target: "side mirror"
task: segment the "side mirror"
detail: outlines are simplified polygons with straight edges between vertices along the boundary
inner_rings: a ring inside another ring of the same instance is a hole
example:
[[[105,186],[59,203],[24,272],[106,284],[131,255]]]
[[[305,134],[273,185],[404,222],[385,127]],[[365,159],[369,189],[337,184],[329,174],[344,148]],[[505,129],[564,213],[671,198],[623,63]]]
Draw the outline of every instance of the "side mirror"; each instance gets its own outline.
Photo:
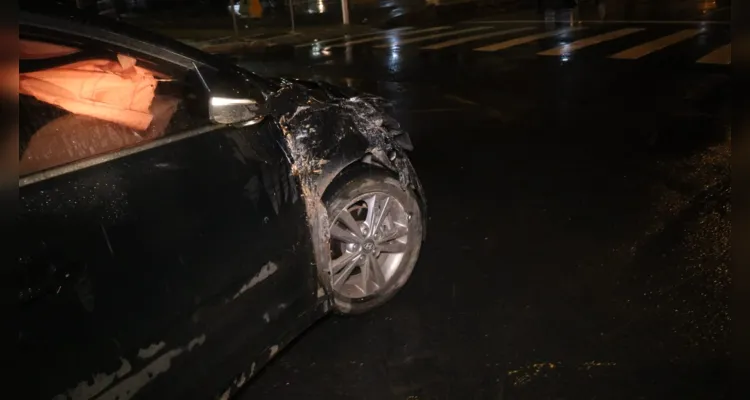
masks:
[[[261,110],[261,105],[255,100],[248,98],[237,98],[221,97],[211,96],[209,102],[209,117],[214,123],[236,125],[234,124],[247,125],[259,122],[263,118],[263,114]]]

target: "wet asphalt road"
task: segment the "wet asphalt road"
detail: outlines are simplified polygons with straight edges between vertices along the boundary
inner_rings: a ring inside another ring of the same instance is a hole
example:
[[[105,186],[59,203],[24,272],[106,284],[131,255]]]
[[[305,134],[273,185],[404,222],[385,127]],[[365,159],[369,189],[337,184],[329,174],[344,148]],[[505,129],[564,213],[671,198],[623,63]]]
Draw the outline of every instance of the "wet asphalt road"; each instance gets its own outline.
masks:
[[[579,32],[517,46],[500,53],[479,54],[466,44],[431,52],[391,40],[392,47],[372,48],[373,42],[329,50],[301,48],[294,60],[244,61],[246,66],[267,74],[312,77],[375,92],[393,100],[399,118],[411,133],[416,149],[412,157],[429,197],[428,237],[411,281],[390,303],[370,314],[351,318],[333,316],[322,320],[274,360],[239,397],[243,399],[517,399],[724,398],[728,389],[730,191],[729,66],[695,63],[701,56],[730,41],[728,25],[651,24],[637,34],[575,52],[567,57],[543,57],[538,52],[579,39]],[[636,60],[610,59],[612,53],[685,29],[705,29],[695,37]],[[624,24],[589,24],[587,36],[642,25]],[[422,42],[426,45],[452,38]]]

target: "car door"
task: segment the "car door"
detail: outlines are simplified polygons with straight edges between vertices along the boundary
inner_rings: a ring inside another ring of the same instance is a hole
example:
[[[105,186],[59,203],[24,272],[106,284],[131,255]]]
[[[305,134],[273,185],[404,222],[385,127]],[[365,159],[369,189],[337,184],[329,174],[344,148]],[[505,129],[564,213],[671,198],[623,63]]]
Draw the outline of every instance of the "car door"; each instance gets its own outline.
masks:
[[[288,326],[280,323],[303,315],[316,299],[312,249],[302,200],[272,126],[264,122],[239,129],[211,124],[204,109],[206,89],[195,76],[198,72],[138,53],[138,49],[21,25],[21,40],[48,45],[42,53],[34,52],[31,71],[94,58],[121,64],[125,55],[157,76],[156,95],[149,111],[155,116],[148,128],[142,131],[49,104],[40,91],[20,95],[20,165],[18,237],[20,251],[18,264],[5,272],[12,283],[17,325],[17,347],[21,352],[22,385],[29,398],[83,399],[170,398],[209,398],[254,357],[270,348]],[[30,72],[21,61],[21,74]],[[92,82],[85,80],[78,87],[84,88]]]

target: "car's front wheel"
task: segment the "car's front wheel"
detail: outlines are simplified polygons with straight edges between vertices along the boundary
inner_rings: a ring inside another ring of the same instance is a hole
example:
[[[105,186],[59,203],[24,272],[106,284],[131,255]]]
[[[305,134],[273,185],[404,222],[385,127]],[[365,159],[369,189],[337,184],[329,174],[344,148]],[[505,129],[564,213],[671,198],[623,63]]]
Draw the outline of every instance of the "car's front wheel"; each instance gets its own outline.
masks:
[[[398,179],[380,168],[367,168],[356,172],[335,183],[324,199],[327,207],[330,223],[331,238],[330,242],[331,264],[324,268],[323,275],[330,283],[335,310],[341,313],[352,314],[364,312],[380,305],[391,298],[407,281],[417,261],[423,237],[422,213],[413,190],[403,188]]]

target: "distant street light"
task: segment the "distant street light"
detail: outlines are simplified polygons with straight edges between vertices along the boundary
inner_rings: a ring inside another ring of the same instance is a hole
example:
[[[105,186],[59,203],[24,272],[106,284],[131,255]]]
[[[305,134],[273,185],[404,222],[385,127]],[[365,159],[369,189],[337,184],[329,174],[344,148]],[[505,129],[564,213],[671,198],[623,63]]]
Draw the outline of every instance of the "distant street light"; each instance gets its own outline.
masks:
[[[343,23],[343,24],[347,25],[350,23],[349,14],[348,0],[341,0],[342,9]]]
[[[295,32],[295,24],[294,15],[293,4],[292,0],[289,0],[289,6],[291,22],[291,32]]]
[[[231,14],[234,32],[235,37],[239,37],[238,31],[238,27],[236,19],[235,2],[235,0],[229,0],[229,13]]]

